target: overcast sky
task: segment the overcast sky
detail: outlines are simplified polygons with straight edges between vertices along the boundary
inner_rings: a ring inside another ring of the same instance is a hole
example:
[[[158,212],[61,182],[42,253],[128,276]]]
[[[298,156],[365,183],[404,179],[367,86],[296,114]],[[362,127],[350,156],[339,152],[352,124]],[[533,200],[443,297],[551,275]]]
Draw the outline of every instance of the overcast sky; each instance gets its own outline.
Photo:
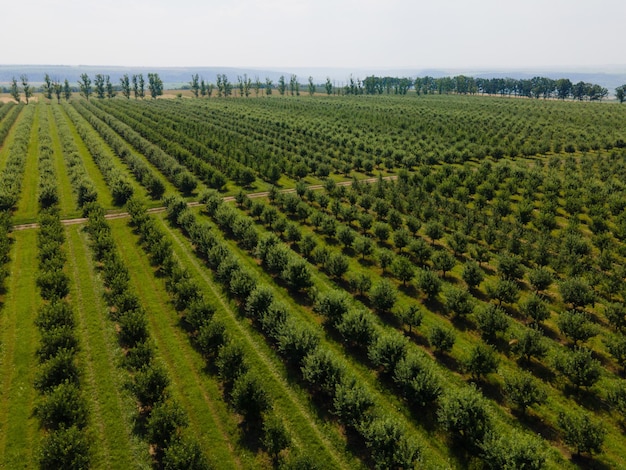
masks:
[[[1,10],[0,41],[0,64],[15,64],[170,66],[223,66],[273,68],[308,67],[383,68],[387,67],[428,68],[447,68],[598,67],[611,64],[624,65],[626,61],[623,52],[626,41],[626,0],[359,0],[99,0],[21,0],[4,3]]]

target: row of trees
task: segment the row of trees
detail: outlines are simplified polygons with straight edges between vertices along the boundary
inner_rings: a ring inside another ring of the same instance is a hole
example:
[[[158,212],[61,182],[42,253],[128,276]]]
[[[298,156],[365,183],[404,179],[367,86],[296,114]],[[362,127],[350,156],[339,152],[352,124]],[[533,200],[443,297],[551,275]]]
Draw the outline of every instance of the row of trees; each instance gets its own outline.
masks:
[[[85,468],[90,464],[89,441],[85,429],[88,418],[88,409],[81,387],[81,370],[76,359],[79,343],[75,330],[75,319],[71,305],[67,300],[70,290],[69,276],[63,270],[66,258],[63,248],[65,237],[58,209],[58,185],[53,159],[52,143],[46,112],[39,115],[39,184],[40,228],[38,234],[39,268],[37,282],[43,303],[35,320],[40,332],[40,344],[37,352],[41,364],[35,385],[42,396],[33,413],[39,418],[41,426],[46,432],[39,452],[41,468]]]
[[[344,363],[325,345],[321,343],[316,329],[289,314],[286,306],[274,300],[273,288],[256,284],[254,273],[241,266],[237,258],[208,226],[200,224],[182,201],[176,202],[172,200],[168,205],[171,216],[192,239],[209,266],[216,272],[217,278],[234,298],[240,301],[245,313],[277,348],[284,360],[296,367],[313,395],[319,397],[324,403],[332,403],[331,409],[342,423],[357,432],[370,450],[373,464],[378,468],[399,467],[411,467],[420,455],[420,449],[398,420],[383,416],[375,411],[375,400],[370,391],[349,371]],[[228,210],[214,192],[202,198],[207,201],[207,207],[223,225],[228,224],[230,230],[238,231],[238,223],[225,213],[223,218],[219,213]],[[255,245],[242,240],[249,250],[261,252],[274,246],[269,240],[262,239]],[[301,288],[293,283],[290,287],[296,291]],[[236,216],[236,220],[245,221],[246,217]],[[278,276],[288,277],[284,271]],[[277,252],[272,258],[281,257]]]
[[[475,309],[468,293],[460,289],[452,287],[445,289],[443,303],[446,310],[458,318],[474,312],[475,321],[487,342],[497,343],[497,337],[509,329],[510,321],[504,310],[492,303]],[[407,219],[408,228],[401,228],[395,220],[399,216],[388,206],[384,212],[381,200],[367,202],[361,201],[367,207],[375,206],[379,214],[385,214],[385,218],[391,225],[377,237],[385,244],[392,230],[391,226],[395,227],[394,242],[399,251],[399,255],[393,255],[383,263],[383,254],[390,251],[385,249],[380,250],[381,268],[391,265],[393,273],[405,282],[412,277],[413,263],[401,263],[409,253],[402,252],[407,242],[399,243],[421,227],[421,221]],[[588,350],[582,349],[571,354],[563,350],[555,358],[555,368],[577,387],[590,387],[599,379],[600,364],[592,358]],[[510,292],[519,293],[516,283],[523,275],[520,259],[505,253],[499,257],[497,265],[500,279],[486,286],[488,294],[499,302],[514,303],[518,296],[510,297]],[[514,353],[525,357],[528,362],[532,356],[543,357],[548,349],[541,331],[536,329],[528,329],[514,334]],[[477,380],[483,376],[495,371],[498,362],[494,351],[489,347],[477,345],[465,361],[466,370]],[[577,321],[585,316],[577,311],[568,316],[564,313],[558,323],[565,336],[583,341],[591,337],[587,332],[591,332],[593,324]],[[590,304],[589,289],[573,280],[558,284],[564,302],[579,306]],[[378,282],[369,291],[369,298],[375,308],[383,312],[388,311],[393,307],[396,295],[392,286]],[[277,230],[286,240],[297,241],[299,237],[292,234],[291,223],[283,220],[282,225],[276,215],[269,217],[270,211],[254,202],[251,208],[266,224],[271,221],[271,228]],[[535,296],[520,304],[521,311],[531,317],[538,323],[547,318],[548,310],[543,300]],[[302,221],[310,211],[300,211],[301,200],[295,195],[286,194],[276,196],[276,201],[290,214]],[[332,231],[324,230],[325,236],[337,238],[347,249],[361,250],[356,248],[358,235],[349,236],[351,228],[332,224]],[[441,281],[429,271],[422,271],[418,284],[430,298],[435,298],[439,292]],[[516,377],[511,375],[507,393],[513,402],[519,403],[522,410],[532,402],[523,402],[518,392],[522,386],[540,390],[536,384],[522,385]],[[484,275],[476,262],[469,262],[464,266],[463,279],[473,288],[480,284]],[[444,274],[456,264],[456,259],[439,248],[433,254],[434,268],[442,270]],[[317,242],[311,242],[306,235],[299,244],[304,253],[312,253],[314,259],[329,259],[343,256],[334,254],[314,248]],[[553,282],[550,273],[544,276],[545,270],[538,270],[530,275],[530,283],[541,291],[545,289]],[[457,232],[445,241],[454,250],[457,257],[467,250],[467,241]],[[398,313],[400,321],[410,326],[419,326],[422,315],[409,309]],[[426,232],[433,241],[441,239],[444,234],[442,226],[436,230],[436,225],[426,225]],[[354,280],[356,293],[361,295],[370,288],[362,287],[367,278],[358,275]],[[436,349],[440,349],[440,340],[437,328],[428,339]],[[338,213],[345,217],[359,200],[351,199],[350,204]],[[581,443],[581,448],[596,451],[600,448],[596,445],[590,448]],[[340,193],[347,195],[345,188],[337,187],[336,196]],[[440,254],[442,259],[449,259],[451,264],[440,264]],[[345,261],[343,270],[338,272],[339,277],[348,269]],[[357,344],[367,344],[365,337],[361,337]],[[594,435],[600,437],[603,433],[601,426]],[[366,323],[362,317],[360,324],[367,332]],[[421,256],[416,262],[422,265],[426,260]],[[408,236],[399,237],[403,230]],[[340,325],[339,318],[331,321]],[[300,191],[296,192],[303,195],[309,191]],[[334,211],[336,199],[331,205]],[[622,350],[617,344],[614,349]],[[566,317],[573,320],[565,322]],[[328,201],[322,207],[328,207]],[[365,227],[371,227],[370,221]],[[328,185],[331,190],[335,185]],[[397,220],[402,224],[402,217]]]
[[[150,256],[152,262],[166,280],[166,289],[170,293],[175,308],[183,314],[184,325],[194,346],[203,354],[209,366],[216,366],[217,373],[224,386],[224,394],[235,410],[244,417],[246,432],[256,434],[260,431],[261,443],[276,463],[283,450],[290,445],[291,439],[280,417],[272,412],[273,400],[262,378],[250,368],[244,349],[241,344],[230,335],[221,322],[214,318],[214,309],[202,293],[200,286],[193,280],[190,272],[177,260],[167,236],[152,217],[147,214],[145,206],[138,200],[134,198],[128,204],[131,221],[139,234],[142,247]],[[169,219],[175,219],[183,213],[187,207],[185,202],[179,199],[167,198],[168,214]]]
[[[111,83],[109,75],[96,74],[92,83],[92,79],[85,73],[80,76],[78,84],[81,95],[88,101],[95,91],[96,97],[100,99],[106,98],[113,98],[116,94],[118,88]],[[124,74],[120,81],[120,88],[122,95],[129,100],[132,91],[135,99],[143,99],[145,96],[145,80],[142,74],[133,75],[130,79],[128,74]],[[163,83],[158,73],[148,73],[148,88],[151,98],[155,99],[163,94]]]
[[[153,344],[148,329],[147,314],[143,308],[140,299],[130,286],[130,274],[119,254],[115,246],[110,227],[105,219],[105,211],[96,203],[91,203],[87,208],[88,222],[87,231],[91,239],[92,253],[95,260],[102,265],[102,277],[106,290],[103,294],[107,303],[111,308],[111,318],[117,323],[118,340],[125,353],[123,365],[127,368],[131,377],[130,389],[134,393],[138,408],[138,421],[146,424],[141,433],[153,447],[155,463],[159,468],[186,468],[202,470],[209,468],[208,463],[196,441],[184,435],[183,430],[188,424],[188,417],[182,408],[171,396],[169,386],[170,380],[163,366],[156,361]]]
[[[11,210],[18,201],[21,193],[22,179],[26,164],[26,157],[30,140],[31,129],[35,112],[35,107],[27,107],[21,119],[18,123],[14,138],[6,159],[6,163],[0,175],[0,210]]]
[[[366,354],[375,367],[381,369],[381,380],[390,382],[399,394],[405,398],[411,407],[425,408],[432,407],[439,399],[443,389],[441,380],[429,361],[409,350],[407,341],[401,335],[384,331],[378,326],[374,316],[366,310],[350,305],[349,296],[341,291],[328,291],[318,293],[314,309],[325,318],[325,326],[340,335],[346,345],[359,351],[358,356]],[[245,247],[249,246],[249,236],[239,230],[245,220],[214,194],[203,198],[207,211],[219,226]],[[268,271],[281,277],[293,252],[279,241],[275,235],[271,233],[261,237],[254,251]],[[504,449],[512,443],[507,439],[501,439],[502,453],[492,452],[488,457],[509,462],[520,462],[530,454],[538,467],[545,459],[539,442],[517,433],[515,439],[523,442],[507,455]],[[300,237],[291,235],[296,229],[293,223],[284,221],[280,224],[276,214],[271,218],[269,207],[237,196],[237,202],[254,214],[274,231],[292,243],[297,242]],[[343,374],[335,357],[316,358],[311,364],[315,364],[315,379],[310,384],[315,390],[319,387],[327,393],[332,393],[333,383],[337,388]],[[379,313],[386,314],[393,308],[397,297],[396,289],[385,279],[365,287],[372,305]],[[451,431],[464,435],[472,433],[463,443],[470,445],[478,445],[491,427],[491,413],[487,411],[486,402],[482,399],[482,408],[479,412],[486,416],[485,422],[476,424],[477,428],[467,420]],[[449,406],[442,405],[440,420],[443,427],[447,429],[448,423],[458,419],[457,415],[465,412],[455,403]],[[401,312],[402,321],[413,326],[419,326],[422,314],[418,305],[412,305]],[[476,348],[477,353],[468,359],[468,369],[479,375],[483,373],[482,348]],[[433,329],[433,342],[444,351],[449,348],[447,331]],[[281,329],[272,329],[276,318],[270,307],[268,318],[261,317],[261,326],[270,336]],[[336,271],[328,260],[332,258],[346,258],[342,254],[328,256],[324,268],[339,278],[347,270],[347,260],[343,269]],[[358,411],[354,410],[349,414],[352,427],[359,421]],[[301,239],[300,247],[305,247],[308,235]],[[305,374],[309,373],[307,364],[302,366]],[[492,442],[484,441],[486,450]]]
[[[550,98],[598,101],[608,97],[608,89],[596,84],[580,81],[574,84],[568,78],[554,79],[538,76],[531,79],[497,78],[484,78],[460,75],[452,77],[436,77],[426,76],[413,79],[406,77],[388,77],[368,76],[363,80],[350,76],[344,87],[338,87],[328,77],[323,86],[314,83],[313,77],[308,77],[307,90],[309,95],[313,95],[319,88],[323,88],[327,95],[339,93],[349,95],[369,95],[386,94],[405,95],[412,89],[418,94],[447,94],[451,93],[466,94],[483,94],[530,97],[537,98]],[[266,95],[271,95],[274,88],[281,95],[289,94],[299,96],[301,85],[296,74],[290,75],[288,82],[283,74],[275,85],[268,76],[263,83],[258,76],[253,80],[245,74],[237,77],[237,81],[233,84],[225,74],[218,74],[215,84],[206,81],[196,73],[186,87],[190,89],[195,97],[211,97],[216,89],[218,98],[232,96],[234,90],[239,90],[239,96],[249,97],[253,89],[257,98],[263,89]],[[133,95],[135,99],[143,99],[146,95],[144,74],[123,75],[119,80],[119,85],[113,84],[109,75],[96,74],[93,80],[86,74],[81,74],[78,84],[78,90],[87,100],[93,95],[100,99],[115,97],[119,90],[127,100]],[[62,83],[46,74],[41,90],[47,99],[52,99],[53,93],[59,102],[63,96],[67,101],[71,97],[72,89],[67,79]],[[20,82],[13,77],[9,92],[16,102],[20,103],[22,91],[27,105],[35,90],[25,75],[20,75]],[[157,73],[148,73],[148,89],[151,97],[156,98],[163,94],[163,83]],[[615,88],[615,95],[621,104],[626,98],[626,85]]]

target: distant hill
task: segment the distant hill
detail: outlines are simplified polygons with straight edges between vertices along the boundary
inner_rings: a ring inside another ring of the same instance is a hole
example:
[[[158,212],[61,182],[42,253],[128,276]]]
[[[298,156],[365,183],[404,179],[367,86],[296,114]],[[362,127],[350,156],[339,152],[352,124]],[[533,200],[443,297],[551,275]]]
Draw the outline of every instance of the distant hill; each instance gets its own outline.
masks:
[[[79,65],[75,66],[53,65],[0,65],[0,85],[5,85],[22,74],[26,74],[33,85],[38,85],[43,82],[46,72],[54,79],[62,81],[67,78],[71,85],[76,85],[81,73],[86,73],[91,77],[98,73],[109,75],[113,83],[118,83],[123,74],[158,73],[166,88],[178,88],[188,84],[193,74],[198,74],[208,82],[215,83],[217,74],[226,74],[232,82],[245,74],[253,80],[258,76],[263,82],[267,76],[276,83],[281,75],[287,78],[292,74],[296,74],[302,84],[311,75],[316,83],[323,83],[328,76],[338,85],[346,84],[350,77],[363,79],[369,75],[416,78],[428,75],[436,78],[447,76],[465,75],[479,78],[506,78],[524,79],[540,76],[556,79],[561,78],[568,78],[575,83],[581,81],[597,84],[607,88],[611,94],[617,86],[626,84],[626,66],[590,70],[569,68],[561,70],[531,69],[504,70],[500,69],[478,69],[474,70],[446,69],[388,68],[355,69],[313,67],[309,68],[296,67],[283,70],[223,67],[140,67]]]

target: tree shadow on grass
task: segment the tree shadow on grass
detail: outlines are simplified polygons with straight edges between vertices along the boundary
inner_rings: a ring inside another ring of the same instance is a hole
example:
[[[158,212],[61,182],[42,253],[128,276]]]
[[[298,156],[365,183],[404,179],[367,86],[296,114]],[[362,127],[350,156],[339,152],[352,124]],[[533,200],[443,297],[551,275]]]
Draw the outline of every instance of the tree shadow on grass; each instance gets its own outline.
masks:
[[[242,447],[254,453],[256,453],[262,449],[263,429],[263,421],[261,417],[257,417],[251,421],[243,420],[239,423],[238,427],[240,431],[238,441]]]
[[[582,387],[576,387],[570,384],[566,384],[563,391],[564,395],[573,399],[580,405],[596,413],[602,410],[606,411],[610,411],[610,407],[602,400],[594,390]]]
[[[536,377],[547,383],[554,383],[557,377],[555,373],[549,368],[540,362],[531,360],[532,361],[528,362],[523,358],[519,358],[517,362],[520,367],[532,373]]]
[[[613,468],[609,463],[603,462],[595,459],[591,456],[583,455],[572,455],[570,461],[580,468],[592,470],[609,470]]]
[[[443,364],[447,368],[452,371],[462,374],[463,372],[463,364],[459,360],[452,356],[446,353],[436,352],[435,357],[439,363]]]
[[[547,440],[552,441],[556,441],[559,437],[559,431],[552,426],[546,423],[538,416],[533,413],[532,410],[527,409],[525,413],[516,408],[512,409],[512,413],[522,425]]]

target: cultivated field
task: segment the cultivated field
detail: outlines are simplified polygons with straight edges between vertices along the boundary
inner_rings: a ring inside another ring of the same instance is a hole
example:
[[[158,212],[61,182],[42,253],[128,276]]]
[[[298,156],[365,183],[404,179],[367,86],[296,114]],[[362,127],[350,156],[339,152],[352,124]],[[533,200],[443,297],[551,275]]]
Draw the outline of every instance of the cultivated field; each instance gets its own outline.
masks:
[[[616,104],[428,94],[424,96],[291,97],[131,100],[122,98],[0,104],[0,468],[523,468],[626,468],[626,269],[626,108]]]

